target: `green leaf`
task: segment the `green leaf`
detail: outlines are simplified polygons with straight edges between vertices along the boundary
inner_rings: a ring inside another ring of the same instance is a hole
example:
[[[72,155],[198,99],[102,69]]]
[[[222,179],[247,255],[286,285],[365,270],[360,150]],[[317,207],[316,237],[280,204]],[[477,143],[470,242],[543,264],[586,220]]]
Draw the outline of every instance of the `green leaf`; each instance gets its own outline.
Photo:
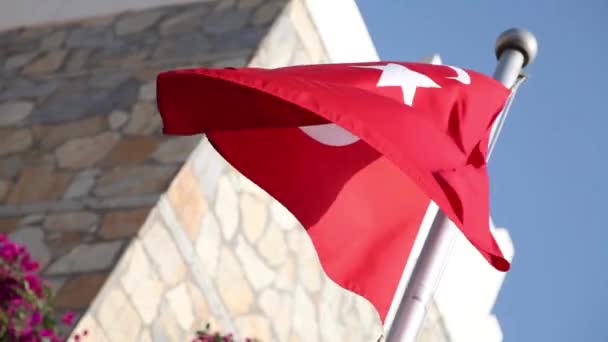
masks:
[[[43,320],[42,325],[43,323],[44,328],[51,329],[53,329],[54,328],[56,324],[56,319],[55,321],[54,315],[43,315]]]
[[[0,311],[0,340],[4,340],[3,338],[3,336],[4,338],[8,331],[8,324],[9,320],[8,315],[6,312],[2,311]]]

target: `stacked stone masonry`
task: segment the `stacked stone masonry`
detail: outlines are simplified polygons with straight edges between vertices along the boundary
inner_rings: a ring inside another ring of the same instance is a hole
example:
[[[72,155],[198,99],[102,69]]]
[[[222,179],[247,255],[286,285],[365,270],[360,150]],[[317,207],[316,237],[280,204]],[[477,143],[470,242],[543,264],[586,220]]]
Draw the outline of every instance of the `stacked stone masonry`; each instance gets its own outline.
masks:
[[[77,312],[78,321],[64,333],[73,336],[87,330],[87,341],[189,341],[207,322],[216,329],[266,341],[377,341],[382,333],[381,323],[369,302],[340,288],[324,275],[309,238],[293,216],[272,198],[229,166],[202,137],[170,137],[161,135],[161,120],[156,108],[155,77],[161,70],[200,66],[245,66],[269,67],[330,62],[303,0],[214,0],[85,19],[74,22],[16,29],[0,33],[0,231],[27,245],[42,264],[44,278],[56,289],[56,307]],[[448,341],[433,337],[436,316],[421,336],[421,341]]]
[[[57,292],[56,305],[62,310],[76,311],[79,319],[67,332],[73,336],[87,329],[87,341],[187,341],[207,323],[220,330],[267,341],[376,341],[381,334],[381,325],[370,303],[338,287],[323,274],[310,240],[291,214],[259,188],[232,169],[202,137],[169,137],[161,135],[161,121],[156,109],[155,77],[161,70],[199,66],[221,67],[251,65],[265,67],[327,62],[323,46],[302,0],[216,0],[85,19],[74,22],[16,29],[0,33],[0,231],[25,244],[42,263],[44,276]]]

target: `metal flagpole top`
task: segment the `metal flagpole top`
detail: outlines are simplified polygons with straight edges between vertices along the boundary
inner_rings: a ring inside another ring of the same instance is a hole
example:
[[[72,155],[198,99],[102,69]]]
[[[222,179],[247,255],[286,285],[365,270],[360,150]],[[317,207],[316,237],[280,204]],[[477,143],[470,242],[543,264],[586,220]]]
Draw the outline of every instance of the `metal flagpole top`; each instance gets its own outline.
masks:
[[[395,299],[399,303],[393,320],[387,331],[387,342],[415,342],[425,319],[427,304],[431,301],[454,242],[458,236],[458,231],[448,219],[443,212],[439,211],[432,224],[403,296]],[[533,34],[524,29],[516,28],[502,32],[496,42],[496,54],[498,61],[493,77],[507,88],[512,89],[520,76],[523,68],[534,60],[538,52],[538,44]],[[501,125],[499,121],[504,122],[508,105],[493,126],[491,132],[491,146],[495,144],[498,133],[497,127]]]
[[[533,62],[538,53],[538,43],[534,35],[526,29],[520,28],[511,28],[500,34],[497,39],[495,50],[498,61],[494,74],[494,78],[499,81],[508,88],[513,89],[525,66]],[[508,110],[507,110],[497,118],[496,123],[492,128],[491,140],[489,147],[489,154],[492,151],[498,136],[498,132],[504,123]],[[508,107],[512,100],[512,96],[507,105]]]
[[[533,62],[537,55],[538,51],[538,44],[535,36],[527,30],[522,28],[511,28],[500,34],[496,41],[496,45],[495,50],[497,59],[499,60],[505,50],[516,50],[520,52],[524,55],[524,62],[522,66],[523,67]]]
[[[538,44],[534,35],[525,29],[519,28],[513,28],[503,32],[497,39],[495,50],[498,62],[494,75],[494,78],[499,81],[508,88],[512,88],[522,71],[522,68],[531,63],[536,58],[538,51]]]

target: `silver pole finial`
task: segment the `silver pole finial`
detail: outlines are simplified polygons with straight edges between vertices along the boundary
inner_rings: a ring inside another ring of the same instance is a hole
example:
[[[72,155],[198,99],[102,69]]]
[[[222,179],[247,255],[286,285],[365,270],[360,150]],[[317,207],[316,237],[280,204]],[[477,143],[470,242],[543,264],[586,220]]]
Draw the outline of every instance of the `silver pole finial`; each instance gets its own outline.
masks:
[[[415,342],[425,320],[426,308],[427,304],[431,301],[454,242],[458,236],[458,230],[443,213],[439,210],[432,224],[406,288],[403,296],[394,298],[398,304],[394,318],[387,327],[387,342]],[[511,89],[515,85],[523,67],[531,63],[536,57],[538,50],[536,38],[528,30],[516,28],[503,32],[496,41],[496,54],[498,61],[494,74],[494,78],[506,87]],[[498,129],[504,120],[506,114],[503,112],[493,126],[490,136],[492,147],[496,141]]]
[[[537,55],[538,51],[538,44],[535,36],[527,30],[522,28],[511,28],[500,34],[496,41],[496,45],[495,50],[497,59],[500,59],[504,51],[512,49],[521,52],[524,56],[524,60],[523,67],[533,62]]]

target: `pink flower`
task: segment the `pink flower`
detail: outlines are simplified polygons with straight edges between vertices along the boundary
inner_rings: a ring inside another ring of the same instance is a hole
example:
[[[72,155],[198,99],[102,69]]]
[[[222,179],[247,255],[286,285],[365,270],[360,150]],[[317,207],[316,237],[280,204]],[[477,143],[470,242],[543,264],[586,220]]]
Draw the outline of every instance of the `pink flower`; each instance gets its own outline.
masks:
[[[40,332],[40,336],[43,337],[51,337],[55,335],[54,331],[51,329],[42,329]]]
[[[24,280],[26,281],[29,288],[39,297],[43,295],[42,285],[42,281],[41,280],[37,275],[33,274],[28,274],[24,276]]]
[[[70,325],[73,323],[75,316],[75,315],[73,312],[69,311],[62,316],[61,321],[66,325]]]
[[[0,257],[1,257],[8,262],[11,263],[14,261],[18,254],[18,246],[12,242],[10,241],[6,241],[8,242],[4,242],[0,248]]]
[[[33,339],[34,337],[32,328],[29,326],[27,326],[23,328],[20,334],[20,340],[18,341],[34,341]]]
[[[36,261],[31,259],[30,255],[25,255],[21,261],[21,265],[22,269],[26,272],[33,272],[37,271],[39,267],[39,263]]]
[[[43,282],[37,273],[40,267],[37,261],[32,258],[26,247],[13,242],[4,234],[0,234],[0,310],[9,314],[4,335],[10,341],[38,342],[43,338],[51,342],[61,342],[65,340],[59,336],[52,327],[43,329],[42,323],[46,320],[47,313],[54,316],[54,309],[51,303],[46,303],[49,299],[46,295],[47,286]],[[62,323],[72,326],[76,315],[72,312],[68,312],[61,317]],[[85,330],[77,339],[88,334]],[[32,298],[33,292],[39,298]],[[26,291],[27,295],[22,294]]]
[[[40,312],[39,311],[35,311],[30,317],[29,320],[29,324],[34,326],[39,324],[42,320],[42,316]]]
[[[49,339],[50,339],[51,342],[64,342],[64,340],[57,335],[52,329],[42,329],[39,334],[40,337],[45,337]]]

